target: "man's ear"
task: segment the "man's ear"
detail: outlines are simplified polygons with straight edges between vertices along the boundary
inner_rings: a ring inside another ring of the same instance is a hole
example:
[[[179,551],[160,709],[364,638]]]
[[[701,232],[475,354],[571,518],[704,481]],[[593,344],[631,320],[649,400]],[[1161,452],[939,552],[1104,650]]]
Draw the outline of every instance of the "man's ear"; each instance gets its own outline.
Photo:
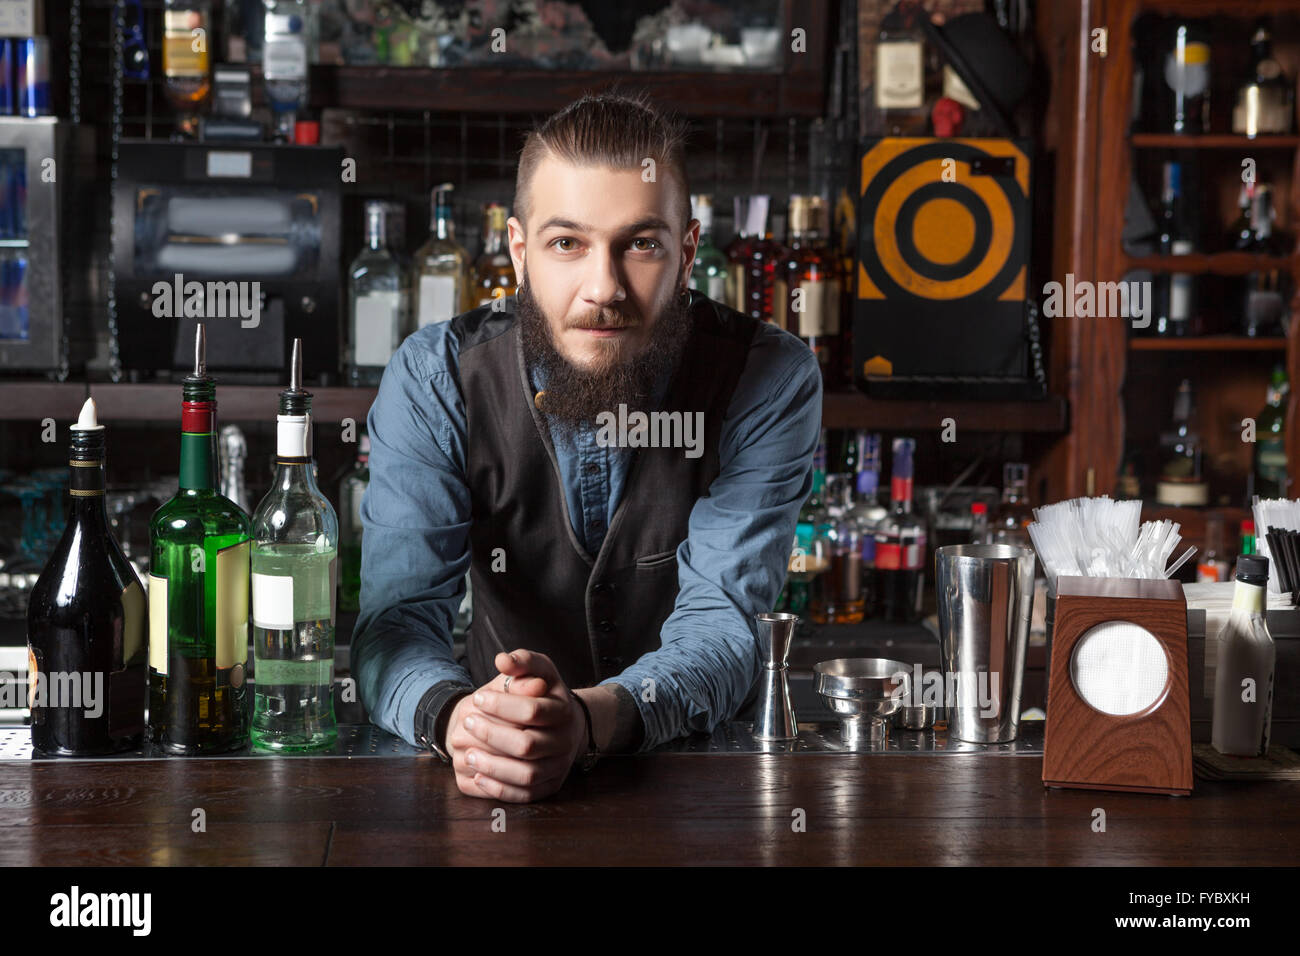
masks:
[[[682,261],[680,266],[689,288],[691,272],[696,256],[699,239],[700,220],[692,219],[688,221],[682,243]]]
[[[526,244],[524,224],[517,218],[512,216],[507,220],[508,238],[508,247],[514,268],[517,286],[523,283]]]

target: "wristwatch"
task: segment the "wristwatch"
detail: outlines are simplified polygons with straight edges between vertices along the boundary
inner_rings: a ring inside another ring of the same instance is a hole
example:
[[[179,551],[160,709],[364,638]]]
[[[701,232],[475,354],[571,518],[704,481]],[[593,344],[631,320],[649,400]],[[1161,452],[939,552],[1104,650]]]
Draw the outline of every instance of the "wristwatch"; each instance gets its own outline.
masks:
[[[572,699],[577,702],[582,709],[585,717],[588,731],[588,746],[586,752],[575,761],[574,767],[585,773],[590,771],[598,762],[600,755],[595,743],[593,725],[589,709],[585,701],[571,690],[569,692]]]
[[[416,709],[414,738],[417,744],[434,752],[445,766],[451,763],[451,756],[444,743],[446,725],[456,704],[460,699],[473,693],[474,687],[451,681],[442,681],[430,688],[422,697]]]

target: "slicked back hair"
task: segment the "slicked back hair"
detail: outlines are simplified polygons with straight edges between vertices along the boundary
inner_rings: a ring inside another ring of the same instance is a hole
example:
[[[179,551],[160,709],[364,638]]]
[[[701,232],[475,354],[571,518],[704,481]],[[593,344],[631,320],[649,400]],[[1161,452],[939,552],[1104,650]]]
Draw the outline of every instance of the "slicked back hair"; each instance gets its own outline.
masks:
[[[691,218],[690,193],[684,158],[688,124],[662,111],[643,93],[633,95],[607,92],[585,95],[551,116],[527,135],[519,160],[515,190],[514,213],[527,228],[527,216],[531,213],[528,190],[537,167],[547,155],[572,165],[644,170],[644,159],[653,159],[656,181],[668,174],[675,176],[681,189],[679,209],[683,230]]]

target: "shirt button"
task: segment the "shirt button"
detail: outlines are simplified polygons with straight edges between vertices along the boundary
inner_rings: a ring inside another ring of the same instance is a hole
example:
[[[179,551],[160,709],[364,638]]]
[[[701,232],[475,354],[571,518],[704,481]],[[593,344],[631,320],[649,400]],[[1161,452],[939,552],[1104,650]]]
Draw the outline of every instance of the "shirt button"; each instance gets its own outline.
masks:
[[[595,593],[604,594],[611,593],[614,589],[614,584],[606,582],[602,582],[594,585],[593,590]]]
[[[593,475],[598,473],[600,469],[598,464],[594,462],[590,462],[585,465],[584,468],[585,473],[589,475]]]

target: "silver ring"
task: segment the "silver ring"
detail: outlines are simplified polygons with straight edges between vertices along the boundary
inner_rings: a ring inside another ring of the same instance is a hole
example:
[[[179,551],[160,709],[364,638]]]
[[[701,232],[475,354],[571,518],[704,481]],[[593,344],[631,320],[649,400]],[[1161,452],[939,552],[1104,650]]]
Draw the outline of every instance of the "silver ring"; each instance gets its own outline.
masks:
[[[511,679],[512,679],[512,675],[507,675],[504,684],[504,691],[508,692]]]

